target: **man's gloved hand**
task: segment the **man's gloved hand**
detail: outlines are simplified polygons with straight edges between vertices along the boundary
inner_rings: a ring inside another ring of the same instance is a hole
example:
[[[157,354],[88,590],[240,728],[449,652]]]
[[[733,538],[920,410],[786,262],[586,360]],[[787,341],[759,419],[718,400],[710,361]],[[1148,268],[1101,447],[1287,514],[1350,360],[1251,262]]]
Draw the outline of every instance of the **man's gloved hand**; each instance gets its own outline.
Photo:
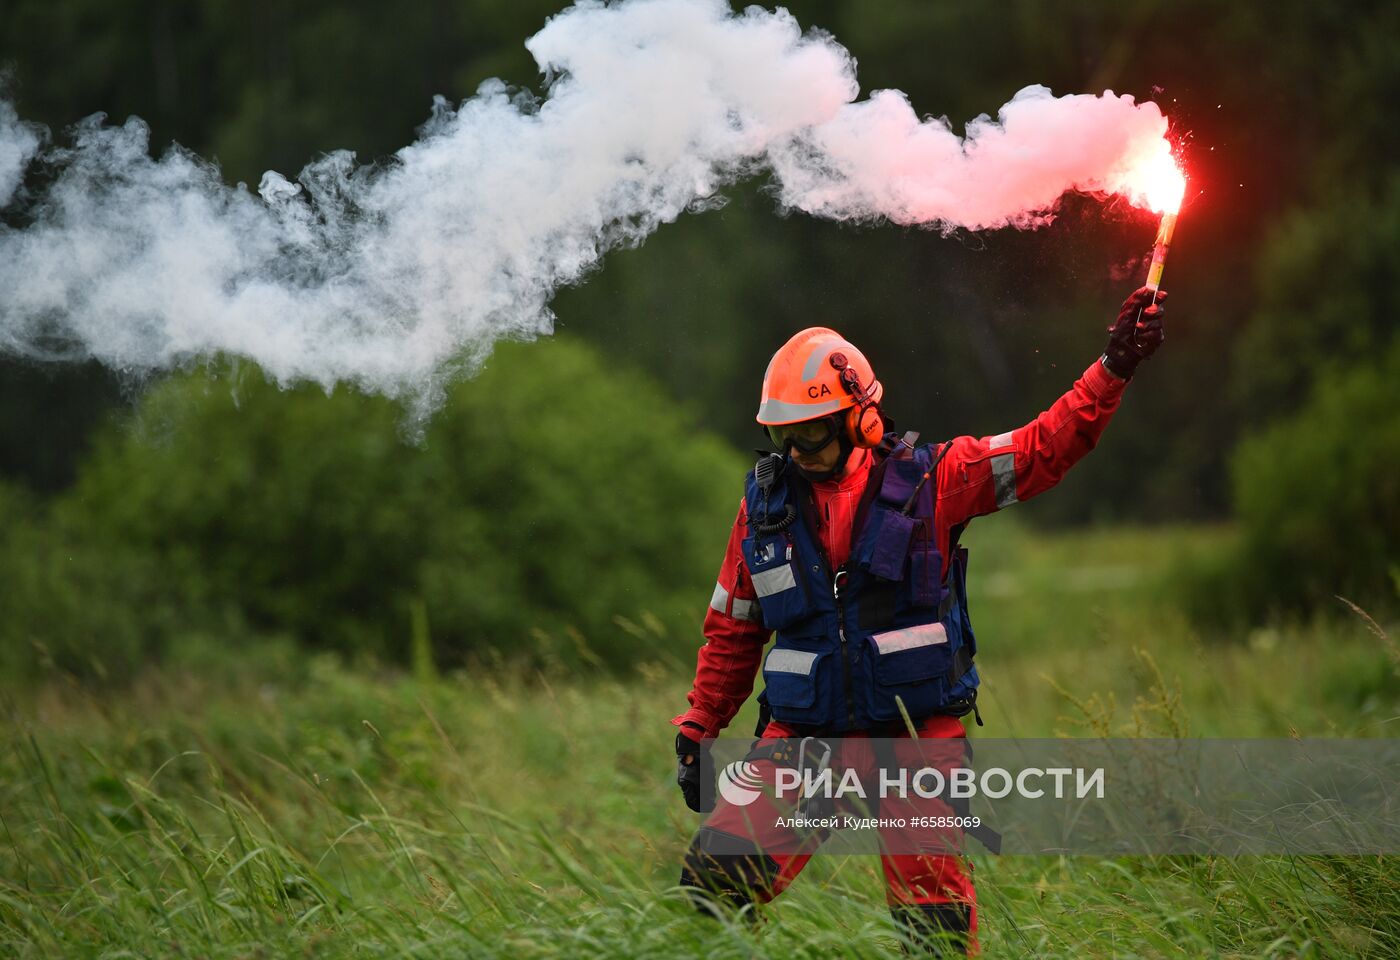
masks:
[[[708,808],[702,806],[701,773],[700,757],[701,744],[682,731],[677,733],[676,742],[677,766],[677,782],[683,794],[688,807],[694,811],[704,813],[713,808],[711,804]]]
[[[1153,291],[1147,287],[1142,287],[1129,296],[1125,301],[1115,322],[1108,329],[1110,335],[1103,361],[1109,371],[1124,380],[1131,378],[1140,362],[1155,352],[1164,339],[1162,320],[1164,313],[1163,302],[1168,294],[1163,290],[1156,291],[1156,304],[1153,303]]]

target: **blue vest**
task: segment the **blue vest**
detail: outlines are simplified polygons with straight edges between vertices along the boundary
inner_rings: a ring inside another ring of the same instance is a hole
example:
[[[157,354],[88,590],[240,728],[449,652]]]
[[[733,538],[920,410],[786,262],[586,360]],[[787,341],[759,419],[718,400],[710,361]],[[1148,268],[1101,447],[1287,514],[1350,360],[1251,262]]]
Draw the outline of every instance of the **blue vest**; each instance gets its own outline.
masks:
[[[937,712],[962,716],[974,708],[978,676],[971,660],[976,651],[965,594],[966,550],[958,547],[945,580],[941,575],[942,555],[934,533],[935,481],[919,483],[935,461],[931,446],[921,445],[911,451],[904,445],[872,466],[868,488],[858,510],[849,561],[844,569],[833,573],[817,543],[809,488],[789,459],[765,497],[752,470],[745,481],[749,536],[743,542],[744,557],[759,599],[763,624],[777,634],[764,663],[765,690],[761,697],[776,720],[841,732],[901,722],[900,701],[913,721]],[[779,531],[760,532],[783,518],[790,503],[797,509],[797,519]],[[880,452],[895,448],[895,434],[888,434]]]

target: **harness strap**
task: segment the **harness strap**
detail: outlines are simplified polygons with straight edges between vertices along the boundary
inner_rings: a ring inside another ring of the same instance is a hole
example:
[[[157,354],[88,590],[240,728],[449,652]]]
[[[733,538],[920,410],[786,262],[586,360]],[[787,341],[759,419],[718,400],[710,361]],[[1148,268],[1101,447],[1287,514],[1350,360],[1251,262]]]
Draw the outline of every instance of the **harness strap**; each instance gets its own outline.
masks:
[[[765,690],[758,698],[759,710],[758,718],[754,734],[754,738],[762,738],[763,734],[771,721],[771,709],[768,703]]]
[[[938,617],[940,621],[946,618],[951,610],[954,603],[954,592],[950,589],[944,597],[939,607],[938,613]]]
[[[789,767],[795,766],[797,758],[798,746],[796,738],[786,737],[761,739],[753,744],[745,759],[751,761],[767,759],[780,766]]]
[[[950,686],[956,684],[973,666],[973,658],[966,644],[962,644],[952,655],[952,663],[949,673]]]

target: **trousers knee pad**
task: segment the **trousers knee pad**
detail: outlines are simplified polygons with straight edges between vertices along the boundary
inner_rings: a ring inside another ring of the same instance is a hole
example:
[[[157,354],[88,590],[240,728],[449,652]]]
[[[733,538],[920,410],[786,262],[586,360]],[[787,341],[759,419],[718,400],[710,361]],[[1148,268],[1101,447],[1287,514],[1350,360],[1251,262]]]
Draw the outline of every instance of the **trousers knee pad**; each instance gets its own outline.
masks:
[[[679,884],[691,891],[691,902],[703,912],[712,912],[711,905],[716,898],[736,908],[771,899],[780,868],[773,858],[755,848],[751,842],[707,827],[701,827],[686,853]]]

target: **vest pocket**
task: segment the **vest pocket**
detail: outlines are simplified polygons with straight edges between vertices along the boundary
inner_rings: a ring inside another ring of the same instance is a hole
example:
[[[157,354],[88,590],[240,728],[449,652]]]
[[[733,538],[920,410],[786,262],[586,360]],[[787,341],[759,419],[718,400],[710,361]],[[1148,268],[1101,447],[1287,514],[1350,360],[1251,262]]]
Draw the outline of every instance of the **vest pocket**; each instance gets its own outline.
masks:
[[[803,583],[803,571],[794,563],[792,545],[786,538],[777,537],[762,539],[751,537],[744,540],[744,559],[763,614],[764,626],[774,630],[782,630],[810,613]]]
[[[897,698],[902,701],[911,718],[917,719],[934,712],[943,705],[944,691],[951,659],[947,634],[943,625],[937,622],[888,631],[870,636],[867,642],[872,665],[869,712],[873,719],[883,721],[901,719]]]
[[[905,516],[892,509],[882,507],[872,510],[869,522],[876,527],[866,535],[867,546],[865,561],[870,572],[879,578],[895,581],[903,579],[905,564],[914,530],[918,522],[915,518]]]
[[[792,722],[815,722],[823,719],[825,705],[818,705],[819,681],[828,656],[825,652],[807,651],[775,646],[766,656],[763,669],[767,701],[776,719]]]

